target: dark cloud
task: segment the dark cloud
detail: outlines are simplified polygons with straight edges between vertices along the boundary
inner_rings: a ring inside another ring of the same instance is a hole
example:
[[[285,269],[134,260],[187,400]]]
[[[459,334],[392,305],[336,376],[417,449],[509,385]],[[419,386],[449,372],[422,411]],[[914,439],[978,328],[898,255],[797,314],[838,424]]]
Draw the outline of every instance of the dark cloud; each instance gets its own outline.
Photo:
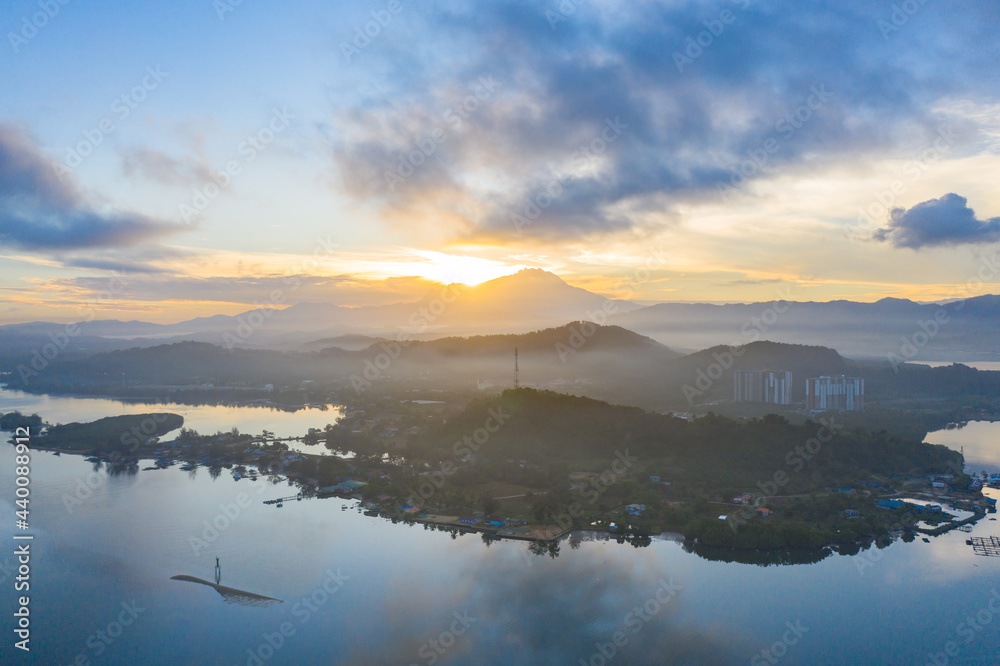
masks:
[[[30,251],[45,251],[130,246],[191,228],[167,223],[137,213],[95,210],[79,192],[68,178],[61,180],[53,167],[20,129],[0,124],[0,242]]]
[[[146,273],[155,274],[168,272],[165,269],[153,265],[126,261],[118,261],[111,259],[100,259],[74,258],[61,262],[67,267],[113,271],[132,273]]]
[[[71,185],[62,183],[51,166],[39,152],[24,132],[14,127],[0,123],[0,203],[26,198],[36,198],[50,202],[52,206],[67,208],[75,206],[79,199],[79,195]]]
[[[85,254],[75,252],[55,253],[54,258],[67,267],[123,272],[131,274],[170,274],[171,270],[163,265],[168,262],[192,258],[196,255],[188,251],[157,245],[149,245],[140,247],[93,249],[87,250]]]
[[[719,198],[721,186],[743,184],[736,169],[772,139],[778,147],[748,179],[918,148],[933,139],[944,119],[928,110],[957,93],[967,97],[971,80],[981,99],[992,99],[997,91],[996,11],[989,2],[969,2],[960,16],[943,6],[927,5],[887,39],[877,23],[892,17],[892,2],[809,2],[792,9],[774,2],[688,2],[620,4],[612,13],[599,3],[539,3],[509,0],[485,5],[455,2],[410,14],[394,35],[367,48],[362,66],[376,93],[358,99],[356,88],[334,111],[334,157],[349,193],[405,213],[433,207],[464,219],[470,236],[516,237],[516,214],[531,220],[520,231],[529,236],[563,237],[612,232],[644,224],[649,212],[668,212],[679,204]],[[471,104],[460,125],[449,124],[447,114],[480,89],[482,76],[498,81],[497,91]],[[437,128],[444,137],[425,158],[413,152]],[[400,182],[386,180],[412,154],[420,161]],[[709,34],[711,45],[691,49],[692,61],[676,62],[700,33]],[[725,9],[732,18],[715,37],[708,33]],[[605,129],[616,119],[628,127],[609,141]],[[576,7],[552,26],[545,13]],[[954,49],[957,42],[985,44],[982,48]]]
[[[24,210],[11,210],[4,201],[0,205],[0,240],[27,250],[58,250],[133,245],[188,229],[157,221],[141,215],[132,213],[116,214],[103,214],[85,210],[47,210],[35,207]]]
[[[977,219],[974,210],[967,205],[967,199],[953,192],[939,198],[923,202],[908,209],[896,208],[891,211],[888,227],[876,231],[873,236],[876,241],[891,242],[895,247],[916,249],[939,246],[952,246],[965,244],[994,243],[1000,241],[1000,217],[983,220]]]

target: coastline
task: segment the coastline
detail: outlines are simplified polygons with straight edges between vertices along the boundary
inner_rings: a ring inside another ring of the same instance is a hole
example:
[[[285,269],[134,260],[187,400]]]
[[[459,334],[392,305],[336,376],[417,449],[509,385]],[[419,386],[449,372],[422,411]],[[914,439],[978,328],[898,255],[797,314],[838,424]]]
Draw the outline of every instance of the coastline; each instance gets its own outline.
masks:
[[[455,530],[465,533],[477,533],[501,539],[507,539],[546,544],[552,544],[575,532],[587,532],[604,534],[627,541],[641,537],[607,529],[592,527],[562,527],[554,525],[524,523],[516,525],[493,526],[482,524],[466,524],[459,522],[459,516],[430,513],[423,513],[415,515],[388,511],[370,500],[366,501],[358,495],[345,496],[333,494],[319,497],[314,492],[302,495],[302,499],[322,499],[335,497],[357,500],[359,509],[368,504],[368,511],[373,511],[379,516],[397,522],[431,525],[445,531]],[[694,549],[707,548],[718,553],[730,552],[736,560],[751,553],[770,553],[776,556],[786,552],[787,548],[764,549],[708,546],[680,532],[667,531],[674,541],[691,544]],[[930,529],[912,526],[912,533],[935,537],[967,525],[974,525],[987,516],[988,511],[974,511],[974,515],[959,521],[950,521]],[[60,454],[78,455],[82,457],[97,455],[101,458],[101,462],[115,464],[115,461],[89,450],[84,451],[32,446],[36,450]],[[136,452],[135,456],[120,457],[119,461],[128,460],[136,462],[160,460],[160,456],[146,452]],[[824,552],[837,552],[844,547],[844,543],[832,542],[815,549],[805,549],[817,555]],[[285,473],[285,479],[310,487],[309,480]],[[252,465],[253,462],[242,460],[221,467],[230,469],[240,465]],[[871,535],[868,544],[885,535]],[[299,454],[305,457],[318,459],[323,457],[310,454]],[[172,457],[171,463],[182,462],[182,457]],[[215,586],[210,582],[198,580],[206,585]],[[159,445],[174,444],[173,440]],[[201,463],[197,463],[197,467],[208,467]]]
[[[182,445],[176,439],[161,441],[131,453],[97,453],[93,448],[84,450],[32,445],[36,450],[95,457],[108,465],[137,464],[143,461],[155,461],[160,469],[181,462],[205,467],[231,469],[244,466],[251,468],[264,462],[270,470],[278,470],[279,463],[284,469],[263,474],[280,474],[303,490],[302,498],[317,498],[316,487],[320,484],[303,471],[306,466],[288,465],[289,452],[269,450],[264,456],[255,456],[243,444],[260,444],[259,438],[247,435],[247,439],[228,441],[224,462],[219,458],[208,458],[205,450],[211,435]],[[371,497],[361,500],[372,513],[397,521],[430,525],[440,529],[479,533],[500,539],[509,539],[549,544],[579,530],[603,533],[621,540],[640,540],[649,538],[649,525],[632,528],[618,529],[595,526],[535,523],[515,517],[504,519],[511,524],[487,525],[481,521],[463,523],[453,512],[470,516],[478,512],[466,507],[452,509],[447,513],[428,511],[416,513],[414,508],[402,505],[398,493],[390,497],[382,496],[378,502]],[[972,509],[973,515],[961,520],[951,520],[932,527],[908,526],[909,532],[937,536],[969,524],[975,524],[987,515],[987,511]],[[818,550],[842,547],[883,538],[883,534],[869,533],[855,541],[829,541]],[[302,462],[317,463],[326,457],[310,453],[295,452],[293,457]],[[688,535],[678,532],[682,541],[694,544],[703,543],[699,531]],[[717,542],[717,547],[730,549],[734,553],[761,550],[747,546],[725,545]],[[944,495],[927,498],[935,502],[972,501],[967,498],[959,500]],[[759,529],[766,531],[777,529],[781,523],[762,522]],[[804,524],[805,529],[816,529],[814,525]]]

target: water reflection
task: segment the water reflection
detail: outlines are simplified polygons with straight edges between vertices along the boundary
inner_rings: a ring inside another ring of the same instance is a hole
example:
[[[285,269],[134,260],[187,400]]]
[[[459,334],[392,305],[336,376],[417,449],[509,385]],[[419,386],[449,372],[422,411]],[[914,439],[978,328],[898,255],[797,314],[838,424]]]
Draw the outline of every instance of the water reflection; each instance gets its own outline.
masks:
[[[49,423],[87,422],[110,416],[147,413],[152,411],[177,413],[185,418],[184,426],[205,434],[228,431],[236,425],[243,432],[256,434],[267,430],[274,437],[288,437],[305,435],[311,427],[321,430],[328,424],[335,424],[343,415],[343,407],[334,405],[310,405],[299,407],[288,407],[257,405],[223,405],[211,404],[193,405],[168,402],[154,402],[125,401],[99,398],[82,398],[32,394],[0,387],[0,412],[20,411],[25,414],[37,413]],[[324,448],[314,446],[304,450],[316,454],[324,454]],[[288,442],[293,451],[305,446],[300,442]]]
[[[36,663],[71,663],[93,632],[106,626],[121,602],[136,598],[146,610],[142,620],[101,656],[101,664],[192,663],[247,663],[247,651],[287,620],[297,631],[271,663],[422,664],[521,664],[694,664],[747,663],[801,617],[811,632],[781,661],[781,665],[829,663],[925,663],[927,652],[939,652],[968,612],[977,611],[1000,575],[1000,558],[977,557],[965,542],[968,537],[996,535],[998,522],[981,521],[970,534],[954,533],[912,543],[895,542],[848,557],[824,556],[804,567],[793,553],[779,566],[746,566],[704,551],[692,553],[658,535],[632,549],[606,534],[578,532],[550,547],[453,530],[422,529],[340,510],[340,501],[302,501],[277,511],[261,502],[280,494],[278,475],[254,484],[210,473],[188,476],[177,467],[105,478],[82,502],[65,503],[93,468],[84,458],[37,452],[32,458],[32,508],[38,518],[35,602],[48,627],[58,627],[39,649]],[[343,589],[302,623],[293,610],[329,567],[350,576]],[[273,592],[277,599],[207,581],[169,578],[178,571],[211,572],[217,554],[227,561],[227,583]],[[963,651],[964,663],[993,663],[1000,644],[997,632],[983,632]],[[243,493],[251,499],[205,549],[193,550],[192,545]],[[13,447],[0,447],[0,487],[13,488]],[[667,603],[652,604],[663,583],[680,586]],[[606,659],[617,631],[628,640]],[[10,497],[0,497],[0,510],[13,517]],[[231,578],[236,569],[254,574],[238,583]],[[227,603],[200,587],[207,584]]]
[[[559,560],[535,556],[547,554],[547,549],[509,541],[481,556],[467,559],[453,572],[449,586],[452,603],[428,605],[427,600],[439,596],[435,580],[414,580],[394,591],[389,618],[395,629],[384,641],[354,651],[345,664],[397,663],[428,663],[428,656],[442,664],[521,664],[529,653],[533,664],[621,663],[636,664],[697,664],[730,663],[745,655],[748,648],[732,637],[696,625],[685,618],[686,609],[700,601],[687,591],[684,579],[654,558],[623,563],[609,561],[609,555],[599,546]]]
[[[196,577],[185,575],[171,576],[171,580],[175,580],[196,583],[210,587],[220,594],[227,603],[245,606],[264,607],[273,605],[279,603],[283,603],[281,600],[247,591],[223,586],[217,583],[213,583]]]
[[[975,473],[986,471],[992,473],[1000,472],[1000,422],[978,421],[956,424],[951,427],[930,433],[926,436],[925,441],[932,444],[942,444],[954,450],[964,450],[967,473]]]
[[[684,550],[695,554],[707,560],[713,561],[770,566],[812,564],[823,560],[833,554],[832,550],[828,548],[816,550],[795,550],[791,549],[769,550],[738,550],[714,547],[698,544],[684,543]],[[848,555],[855,554],[861,550],[861,544],[849,544],[844,548],[840,550],[841,554]]]

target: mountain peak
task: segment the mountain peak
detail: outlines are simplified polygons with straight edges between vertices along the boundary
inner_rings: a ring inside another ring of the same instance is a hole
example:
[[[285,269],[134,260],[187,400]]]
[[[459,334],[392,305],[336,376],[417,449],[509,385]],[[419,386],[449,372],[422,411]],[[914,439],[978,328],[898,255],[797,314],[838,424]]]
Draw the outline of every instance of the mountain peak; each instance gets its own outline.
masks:
[[[562,278],[555,274],[540,268],[525,268],[513,274],[493,279],[483,283],[479,286],[491,285],[510,284],[531,282],[535,283],[546,282],[552,284],[566,284]]]
[[[542,277],[563,281],[560,277],[553,273],[540,268],[526,268],[519,271],[514,275],[537,278]]]

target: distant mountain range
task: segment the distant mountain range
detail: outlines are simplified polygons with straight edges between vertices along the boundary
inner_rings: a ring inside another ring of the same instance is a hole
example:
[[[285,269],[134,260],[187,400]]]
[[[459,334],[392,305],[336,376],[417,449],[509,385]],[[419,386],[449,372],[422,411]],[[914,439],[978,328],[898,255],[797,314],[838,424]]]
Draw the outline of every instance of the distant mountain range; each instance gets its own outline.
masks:
[[[309,352],[250,349],[228,350],[222,346],[192,341],[98,353],[84,358],[58,358],[37,377],[31,376],[23,384],[15,367],[10,385],[28,388],[52,388],[72,386],[119,385],[186,386],[204,384],[259,387],[267,383],[297,385],[304,381],[349,383],[352,376],[371,381],[377,379],[421,378],[445,384],[473,385],[477,379],[510,382],[513,375],[515,348],[519,353],[527,381],[548,381],[564,377],[598,377],[612,373],[640,372],[678,357],[678,353],[650,339],[618,327],[600,327],[578,322],[525,334],[443,338],[431,341],[400,341],[396,339],[372,339],[366,347],[349,350],[333,345]],[[353,336],[345,339],[356,344],[360,340]]]
[[[164,325],[137,321],[99,320],[80,323],[71,344],[74,350],[88,351],[189,341],[197,341],[230,346],[284,349],[315,348],[317,339],[340,338],[340,343],[356,348],[358,339],[343,338],[348,335],[395,338],[402,333],[414,339],[431,339],[447,335],[465,335],[525,332],[590,318],[590,312],[626,312],[642,307],[628,301],[615,301],[568,284],[554,274],[538,269],[525,269],[516,274],[489,281],[473,287],[453,283],[431,292],[418,301],[379,306],[345,307],[329,303],[301,302],[283,309],[271,308],[249,311],[233,316],[217,315]],[[52,335],[63,335],[66,325],[49,322],[34,322],[0,327],[0,355]]]
[[[874,303],[843,301],[821,302],[775,302],[719,305],[675,303],[658,304],[610,317],[608,321],[650,337],[678,349],[700,349],[713,344],[742,345],[759,340],[825,346],[855,358],[875,358],[886,360],[891,353],[904,360],[947,361],[1000,360],[1000,296],[988,295],[942,305],[918,303],[908,300],[886,298]]]
[[[841,302],[774,302],[720,305],[683,303],[664,303],[644,307],[628,301],[616,301],[570,285],[552,273],[535,268],[473,286],[449,285],[432,292],[418,301],[379,306],[347,307],[326,303],[302,302],[283,309],[251,310],[235,316],[217,315],[167,325],[135,321],[101,320],[80,323],[70,337],[64,324],[37,322],[0,327],[0,362],[23,358],[54,339],[65,344],[64,357],[77,358],[105,351],[188,341],[204,342],[234,348],[315,351],[331,346],[357,351],[377,339],[397,339],[401,335],[414,340],[429,340],[446,336],[517,334],[582,320],[617,325],[675,349],[696,350],[719,344],[740,345],[762,340],[830,347],[850,357],[886,359],[892,353],[901,360],[951,361],[1000,360],[1000,296],[983,296],[945,305],[923,304],[901,299],[884,299],[875,303]]]
[[[887,362],[861,362],[845,358],[836,351],[825,347],[757,341],[738,348],[722,344],[685,356],[651,339],[617,326],[600,326],[580,321],[526,334],[439,338],[428,342],[351,336],[321,340],[318,349],[307,351],[229,348],[198,342],[186,342],[97,353],[86,356],[61,355],[36,374],[22,372],[33,363],[3,364],[9,386],[39,392],[172,398],[182,395],[195,400],[243,399],[269,396],[267,385],[302,399],[306,391],[314,400],[345,399],[381,395],[382,387],[418,391],[495,389],[513,386],[515,348],[518,353],[521,386],[550,389],[658,411],[707,407],[733,399],[733,372],[743,369],[792,371],[792,403],[803,403],[806,378],[842,374],[865,378],[867,400],[929,399],[1000,395],[1000,372],[979,372],[961,365],[937,368],[905,364],[894,370]]]

